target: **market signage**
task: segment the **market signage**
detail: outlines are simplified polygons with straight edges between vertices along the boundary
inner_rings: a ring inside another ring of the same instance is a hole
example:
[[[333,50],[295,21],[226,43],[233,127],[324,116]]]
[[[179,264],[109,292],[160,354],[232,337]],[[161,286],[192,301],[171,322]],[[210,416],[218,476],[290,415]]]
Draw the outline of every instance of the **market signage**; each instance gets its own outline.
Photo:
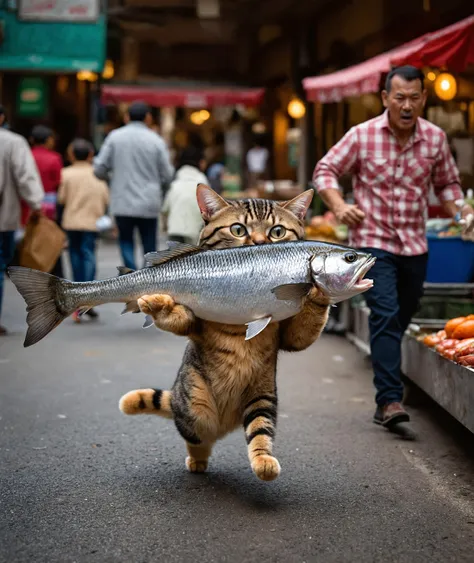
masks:
[[[99,15],[99,4],[100,0],[19,0],[18,16],[21,20],[74,22],[87,21],[94,21],[98,19]]]
[[[17,94],[17,112],[19,116],[31,118],[43,118],[47,112],[48,84],[44,77],[23,77],[20,81]]]

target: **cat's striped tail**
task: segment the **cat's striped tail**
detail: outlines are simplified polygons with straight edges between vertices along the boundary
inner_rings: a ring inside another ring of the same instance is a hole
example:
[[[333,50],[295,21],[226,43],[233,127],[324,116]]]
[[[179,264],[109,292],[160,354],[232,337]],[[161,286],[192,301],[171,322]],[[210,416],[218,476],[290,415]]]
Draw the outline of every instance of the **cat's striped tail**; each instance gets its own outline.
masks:
[[[122,412],[127,415],[137,415],[141,414],[156,415],[168,418],[173,418],[173,413],[171,407],[171,391],[166,390],[150,389],[139,389],[131,391],[120,398],[119,407]]]

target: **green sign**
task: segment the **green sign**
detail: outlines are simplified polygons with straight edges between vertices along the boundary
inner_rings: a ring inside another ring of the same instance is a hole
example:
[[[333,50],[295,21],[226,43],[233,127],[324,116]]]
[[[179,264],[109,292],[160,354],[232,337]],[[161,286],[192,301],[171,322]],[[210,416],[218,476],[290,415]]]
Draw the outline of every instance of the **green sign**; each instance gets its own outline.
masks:
[[[47,111],[48,93],[48,83],[43,77],[26,77],[21,79],[18,89],[17,100],[17,114],[22,117],[39,118],[44,117]]]

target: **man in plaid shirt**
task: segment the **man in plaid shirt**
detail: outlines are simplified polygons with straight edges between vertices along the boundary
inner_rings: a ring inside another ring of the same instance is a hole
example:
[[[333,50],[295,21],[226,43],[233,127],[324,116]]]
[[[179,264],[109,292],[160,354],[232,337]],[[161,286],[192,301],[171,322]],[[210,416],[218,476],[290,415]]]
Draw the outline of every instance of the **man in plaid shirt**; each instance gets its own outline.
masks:
[[[334,213],[339,221],[350,226],[350,245],[370,252],[378,259],[370,272],[375,286],[365,294],[367,303],[371,310],[369,323],[377,407],[373,421],[394,430],[397,423],[409,421],[409,415],[402,406],[403,388],[401,380],[401,340],[422,295],[427,265],[427,245],[425,230],[429,192],[431,185],[447,213],[454,218],[471,220],[473,209],[456,201],[463,199],[457,168],[450,151],[445,133],[439,128],[420,117],[426,102],[427,94],[423,84],[423,73],[414,67],[405,66],[394,69],[388,75],[382,96],[386,112],[382,115],[352,128],[326,155],[315,167],[313,181],[324,202]],[[354,205],[346,204],[339,190],[337,178],[348,173],[353,175]]]

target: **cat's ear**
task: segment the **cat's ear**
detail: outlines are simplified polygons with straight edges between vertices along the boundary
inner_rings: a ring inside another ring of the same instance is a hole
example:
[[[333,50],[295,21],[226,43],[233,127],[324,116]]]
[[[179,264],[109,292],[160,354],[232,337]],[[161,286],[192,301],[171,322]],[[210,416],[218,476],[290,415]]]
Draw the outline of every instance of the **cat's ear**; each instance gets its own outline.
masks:
[[[220,210],[230,206],[226,201],[207,185],[203,184],[198,184],[196,193],[198,205],[200,209],[204,221],[208,221]]]
[[[314,189],[309,189],[290,200],[288,202],[282,203],[280,205],[295,215],[299,220],[303,221],[313,198],[314,193]]]

